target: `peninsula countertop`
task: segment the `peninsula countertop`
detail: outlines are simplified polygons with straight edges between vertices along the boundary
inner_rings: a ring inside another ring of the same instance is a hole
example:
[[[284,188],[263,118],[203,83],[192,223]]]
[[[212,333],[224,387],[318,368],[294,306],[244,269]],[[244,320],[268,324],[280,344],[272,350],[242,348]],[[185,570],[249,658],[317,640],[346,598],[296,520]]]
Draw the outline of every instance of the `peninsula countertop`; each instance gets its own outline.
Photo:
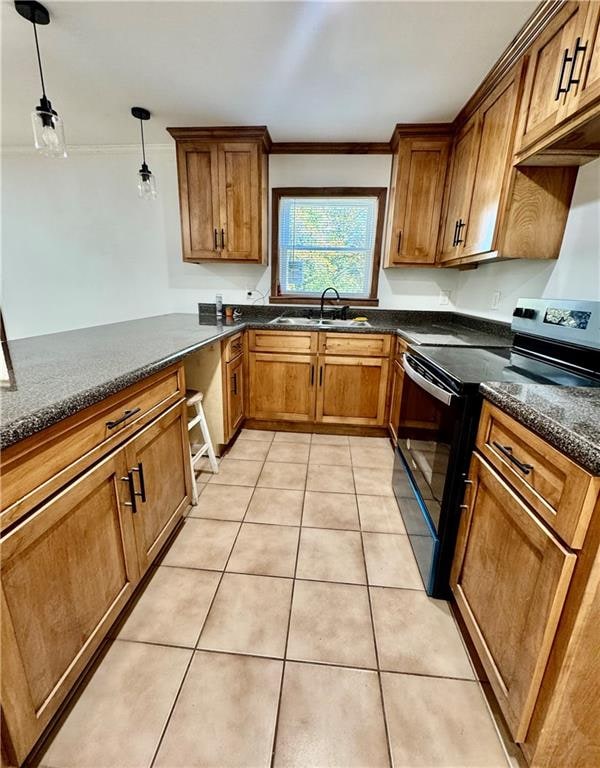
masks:
[[[485,383],[479,387],[484,397],[537,434],[570,458],[595,475],[600,475],[600,387],[567,387],[539,384]]]
[[[207,345],[247,328],[293,331],[310,329],[317,330],[314,326],[274,326],[269,324],[270,318],[258,312],[245,314],[241,321],[217,324],[212,316],[193,314],[170,314],[9,341],[16,388],[0,390],[1,419],[0,447],[5,448],[62,420],[145,378]],[[369,313],[370,327],[344,328],[327,328],[327,332],[397,333],[411,340],[411,333],[432,331],[450,344],[456,343],[456,325],[444,323],[426,313],[402,313],[380,311]],[[484,336],[489,342],[494,337],[480,329],[460,325],[461,343],[479,344]]]

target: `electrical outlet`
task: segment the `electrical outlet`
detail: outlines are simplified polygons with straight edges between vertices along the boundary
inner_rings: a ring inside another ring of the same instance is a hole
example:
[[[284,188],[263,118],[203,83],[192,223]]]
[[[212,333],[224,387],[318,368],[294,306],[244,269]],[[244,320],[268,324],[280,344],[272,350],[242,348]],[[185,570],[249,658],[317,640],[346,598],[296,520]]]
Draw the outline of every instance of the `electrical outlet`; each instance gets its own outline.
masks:
[[[440,290],[439,299],[439,304],[444,306],[449,304],[450,303],[450,299],[451,291],[449,290]]]
[[[497,290],[493,293],[491,305],[491,309],[495,310],[498,309],[501,299],[501,291]]]

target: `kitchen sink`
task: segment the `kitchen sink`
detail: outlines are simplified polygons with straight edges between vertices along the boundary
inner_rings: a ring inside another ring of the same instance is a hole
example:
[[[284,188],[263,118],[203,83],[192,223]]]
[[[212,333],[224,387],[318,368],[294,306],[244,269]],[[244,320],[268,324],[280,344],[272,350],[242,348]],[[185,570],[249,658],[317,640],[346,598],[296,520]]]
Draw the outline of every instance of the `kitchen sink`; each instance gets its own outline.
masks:
[[[371,327],[370,323],[366,321],[362,321],[358,322],[354,320],[331,319],[327,318],[321,319],[317,318],[297,317],[288,317],[280,316],[269,322],[270,325],[285,325],[289,326],[300,325],[306,325],[318,327]]]

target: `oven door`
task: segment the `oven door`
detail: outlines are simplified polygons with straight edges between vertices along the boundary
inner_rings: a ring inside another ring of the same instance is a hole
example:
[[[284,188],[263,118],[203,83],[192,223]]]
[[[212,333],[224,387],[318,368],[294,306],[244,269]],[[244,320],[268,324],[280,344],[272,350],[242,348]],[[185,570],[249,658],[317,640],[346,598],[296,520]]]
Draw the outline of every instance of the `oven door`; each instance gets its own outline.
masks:
[[[410,352],[403,355],[404,378],[403,382],[393,487],[427,594],[436,594],[437,568],[443,541],[444,511],[450,504],[452,469],[456,462],[456,447],[463,414],[464,399],[445,382],[424,366]]]

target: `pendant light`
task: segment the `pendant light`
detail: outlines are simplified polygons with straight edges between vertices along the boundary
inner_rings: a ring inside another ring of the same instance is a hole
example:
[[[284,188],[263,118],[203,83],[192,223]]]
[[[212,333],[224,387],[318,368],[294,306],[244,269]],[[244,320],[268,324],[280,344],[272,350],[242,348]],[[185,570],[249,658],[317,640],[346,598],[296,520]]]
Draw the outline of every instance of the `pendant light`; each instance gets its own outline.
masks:
[[[49,13],[43,5],[35,0],[16,0],[15,7],[18,13],[33,24],[36,49],[42,89],[42,96],[39,104],[31,114],[35,147],[43,156],[67,158],[63,121],[53,108],[46,94],[40,53],[37,32],[37,25],[47,25],[50,21]]]
[[[143,122],[150,119],[151,114],[147,109],[140,107],[132,107],[131,112],[134,117],[140,120],[142,152],[142,164],[138,174],[138,194],[141,199],[153,199],[157,198],[156,180],[146,163],[143,126]]]

